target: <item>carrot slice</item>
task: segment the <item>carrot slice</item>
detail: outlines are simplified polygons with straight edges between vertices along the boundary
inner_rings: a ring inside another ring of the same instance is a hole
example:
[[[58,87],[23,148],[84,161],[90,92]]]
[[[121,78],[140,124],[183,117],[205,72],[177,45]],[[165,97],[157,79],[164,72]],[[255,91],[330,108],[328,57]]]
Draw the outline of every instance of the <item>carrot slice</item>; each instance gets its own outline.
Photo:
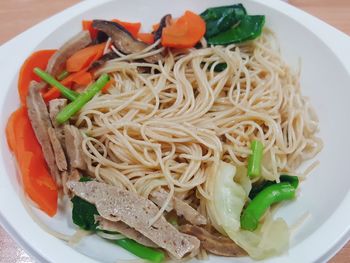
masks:
[[[148,44],[153,44],[154,42],[154,35],[151,33],[138,33],[137,36],[138,39]]]
[[[42,210],[50,216],[56,215],[57,209],[58,192],[57,187],[52,177],[49,172],[39,143],[36,138],[29,119],[26,108],[22,107],[11,116],[12,121],[7,124],[7,127],[12,127],[13,131],[12,135],[14,136],[16,144],[12,145],[20,172],[24,189],[26,193],[38,206]]]
[[[69,72],[77,72],[87,67],[93,62],[101,57],[103,54],[104,48],[105,50],[106,43],[101,43],[101,44],[90,46],[81,50],[78,51],[69,58],[66,62],[66,70]]]
[[[44,100],[45,100],[46,104],[47,103],[51,100],[59,98],[61,95],[60,91],[55,87],[51,87],[47,92],[42,95]]]
[[[92,82],[92,74],[88,72],[82,71],[77,73],[80,73],[75,75],[77,76],[73,76],[72,81],[73,82],[77,84],[82,86],[86,86]]]
[[[132,23],[130,22],[125,22],[117,19],[113,19],[112,22],[115,22],[121,25],[135,38],[137,38],[137,34],[138,34],[141,27],[141,23],[139,22]]]
[[[106,84],[104,88],[102,88],[101,92],[103,93],[107,93],[107,92],[112,86],[113,85],[115,84],[115,79],[113,78],[111,78],[109,82]]]
[[[153,24],[152,27],[153,31],[157,31],[159,29],[160,23],[155,23],[157,24]]]
[[[82,86],[86,86],[91,83],[93,79],[91,73],[86,71],[86,69],[83,69],[83,70],[72,74],[68,76],[68,77],[61,81],[62,85],[63,85],[70,88],[73,87],[74,83],[79,85]],[[43,94],[43,99],[44,97],[45,102],[49,102],[49,101],[60,97],[61,95],[60,91],[55,87],[51,87],[47,92]]]
[[[199,42],[204,35],[206,30],[206,25],[204,20],[198,15],[190,11],[186,11],[185,14],[169,26],[164,28],[162,34],[162,38],[161,40],[162,46],[168,47],[181,48],[188,48],[192,47]]]
[[[15,129],[16,122],[18,119],[18,115],[21,114],[21,109],[19,109],[17,110],[11,114],[8,120],[6,127],[6,136],[8,145],[11,151],[15,153],[16,142]]]
[[[35,74],[33,73],[33,69],[36,67],[42,68],[46,68],[48,62],[51,57],[56,51],[57,50],[41,50],[36,52],[35,52],[28,57],[23,64],[20,70],[19,77],[18,86],[18,90],[21,102],[22,105],[26,105],[26,98],[28,93],[29,85],[30,81],[34,80],[39,81],[41,81],[39,77]]]
[[[96,29],[92,27],[92,21],[90,20],[83,20],[82,22],[82,26],[83,30],[86,30],[90,32],[90,35],[92,39],[95,39],[97,37],[98,31],[97,29],[96,31]]]

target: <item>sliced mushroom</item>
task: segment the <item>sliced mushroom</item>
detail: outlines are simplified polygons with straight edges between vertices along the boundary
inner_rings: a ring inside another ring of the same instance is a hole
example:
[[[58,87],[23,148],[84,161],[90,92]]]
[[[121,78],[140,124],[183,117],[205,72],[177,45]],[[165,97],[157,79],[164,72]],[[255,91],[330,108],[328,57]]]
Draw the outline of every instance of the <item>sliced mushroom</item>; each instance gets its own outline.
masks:
[[[46,72],[56,77],[59,74],[63,71],[65,67],[65,63],[68,58],[81,49],[82,49],[89,45],[92,42],[89,31],[83,31],[78,34],[66,42],[60,49],[56,51],[49,61],[46,70]]]
[[[136,40],[124,27],[119,24],[115,22],[102,20],[93,20],[93,27],[98,30],[105,32],[111,38],[113,43],[117,49],[126,54],[131,54],[140,52],[147,48],[149,45],[143,42]],[[160,53],[144,58],[144,60],[150,63],[156,63],[164,58]]]
[[[159,24],[159,25],[158,29],[154,32],[154,37],[155,41],[156,41],[160,39],[161,39],[163,29],[171,24],[172,15],[168,14],[164,16],[161,20]]]
[[[105,64],[108,61],[117,58],[118,56],[115,52],[111,51],[112,52],[107,53],[101,57],[101,58],[94,62],[92,64],[89,69],[90,70],[96,70]]]

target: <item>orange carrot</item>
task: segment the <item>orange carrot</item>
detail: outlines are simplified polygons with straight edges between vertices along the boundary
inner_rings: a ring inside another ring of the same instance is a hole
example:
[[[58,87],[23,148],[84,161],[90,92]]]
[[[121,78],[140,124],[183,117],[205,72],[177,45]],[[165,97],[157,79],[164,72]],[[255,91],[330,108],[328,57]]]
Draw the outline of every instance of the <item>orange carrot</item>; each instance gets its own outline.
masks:
[[[33,130],[25,107],[22,107],[14,112],[11,116],[7,125],[7,130],[13,131],[12,135],[15,139],[16,144],[12,146],[12,151],[14,152],[20,172],[24,189],[27,194],[38,206],[41,209],[50,216],[56,215],[57,209],[58,192],[57,187],[53,179],[48,170],[40,145],[37,140]],[[8,142],[13,139],[8,137]]]
[[[86,86],[91,83],[93,79],[91,73],[86,71],[88,69],[83,69],[83,70],[72,74],[60,82],[63,85],[69,88],[73,87],[73,83],[77,84],[81,86]],[[48,102],[53,99],[59,98],[61,94],[59,90],[55,87],[51,87],[47,92],[43,94],[43,97],[46,102]]]
[[[80,71],[82,72],[78,72],[76,73],[80,73],[73,76],[72,81],[73,82],[81,86],[86,86],[92,82],[92,74],[88,72],[84,71]]]
[[[152,27],[153,31],[157,31],[160,25],[160,23],[155,23],[157,24],[153,24]]]
[[[104,88],[102,88],[101,92],[103,93],[107,93],[107,92],[111,86],[115,84],[115,80],[114,78],[110,78],[110,81],[106,84]]]
[[[168,47],[181,48],[188,48],[192,47],[199,42],[204,35],[206,30],[206,25],[204,20],[198,15],[190,11],[186,11],[185,14],[169,26],[164,28],[162,34],[162,38],[161,40],[162,46]]]
[[[154,35],[151,33],[138,33],[137,38],[142,41],[148,44],[153,44],[154,42]]]
[[[35,52],[25,60],[20,70],[18,84],[18,90],[21,102],[22,105],[26,105],[26,99],[28,92],[29,84],[31,80],[41,81],[41,80],[37,75],[33,73],[33,69],[36,67],[42,68],[46,68],[48,62],[50,58],[56,51],[57,50],[41,50],[36,52]]]
[[[86,30],[90,32],[90,35],[92,39],[95,39],[97,36],[98,30],[94,29],[92,26],[92,21],[90,20],[83,20],[82,22],[82,26],[83,30]]]
[[[12,152],[15,152],[16,143],[15,128],[15,124],[18,118],[18,115],[21,114],[21,109],[19,109],[12,113],[8,120],[6,127],[6,134],[7,142],[9,147]]]
[[[103,54],[104,48],[105,50],[106,43],[101,43],[101,44],[90,46],[81,50],[78,51],[69,58],[66,62],[66,70],[69,72],[77,72],[87,67],[93,62],[101,57]]]
[[[139,22],[132,23],[128,22],[125,22],[117,19],[113,19],[112,21],[117,23],[123,26],[127,31],[131,33],[131,35],[135,38],[137,38],[137,35],[141,27],[141,23]]]
[[[59,98],[61,95],[60,91],[55,87],[51,87],[49,90],[42,95],[44,100],[45,100],[46,104],[47,103],[52,100],[55,99]]]

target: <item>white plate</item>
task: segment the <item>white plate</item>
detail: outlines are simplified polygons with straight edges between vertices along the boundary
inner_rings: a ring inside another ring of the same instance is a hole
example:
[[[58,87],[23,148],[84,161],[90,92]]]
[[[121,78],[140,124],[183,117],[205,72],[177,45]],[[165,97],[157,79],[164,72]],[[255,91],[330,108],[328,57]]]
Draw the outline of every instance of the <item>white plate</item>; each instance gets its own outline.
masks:
[[[322,163],[301,187],[301,193],[298,199],[282,208],[280,213],[290,224],[307,211],[313,215],[293,238],[290,250],[285,255],[267,260],[266,262],[323,262],[330,258],[349,239],[350,229],[350,173],[349,169],[350,159],[350,143],[349,136],[350,126],[347,115],[350,111],[350,40],[347,36],[319,20],[282,2],[270,0],[263,3],[256,1],[243,1],[250,13],[265,14],[267,18],[267,25],[275,31],[280,41],[284,57],[290,64],[296,66],[299,58],[302,58],[302,92],[310,97],[320,117],[321,133],[325,146],[318,158]],[[2,134],[1,138],[0,179],[0,221],[10,234],[30,253],[42,262],[114,262],[118,259],[134,258],[129,253],[96,237],[88,238],[74,249],[43,231],[28,215],[19,197],[21,191],[13,160],[7,146],[4,132],[6,121],[11,112],[20,104],[16,89],[18,70],[25,58],[34,50],[45,48],[57,48],[70,37],[80,30],[81,19],[104,18],[117,18],[130,21],[142,21],[145,29],[149,29],[151,24],[159,20],[162,15],[169,12],[176,16],[182,14],[184,10],[188,9],[198,12],[203,11],[206,7],[233,4],[234,0],[207,0],[195,1],[183,0],[171,1],[153,0],[146,1],[139,0],[99,1],[84,1],[39,24],[0,47],[0,74],[1,84],[0,105]],[[38,210],[39,215],[52,227],[66,233],[73,233],[73,226],[69,218],[61,214],[50,220]],[[212,258],[211,262],[232,262],[230,258]],[[236,260],[236,262],[250,262],[249,258]]]

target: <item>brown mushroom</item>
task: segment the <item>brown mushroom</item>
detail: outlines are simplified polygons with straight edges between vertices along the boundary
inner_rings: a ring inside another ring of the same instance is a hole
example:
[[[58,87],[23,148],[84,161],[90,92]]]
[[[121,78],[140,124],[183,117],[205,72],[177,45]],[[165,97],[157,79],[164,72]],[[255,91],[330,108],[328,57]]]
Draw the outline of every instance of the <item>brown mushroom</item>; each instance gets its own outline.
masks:
[[[159,24],[159,25],[158,29],[154,32],[154,37],[155,41],[156,41],[160,39],[161,39],[163,29],[171,24],[172,15],[168,14],[164,16],[161,20]]]
[[[111,36],[112,41],[116,48],[125,54],[129,54],[136,53],[140,52],[149,46],[149,45],[143,42],[137,40],[121,25],[115,22],[102,20],[93,20],[92,24],[94,28],[101,31],[106,33],[110,38]],[[156,54],[151,56],[143,58],[144,60],[150,63],[156,63],[164,58],[161,54]]]

